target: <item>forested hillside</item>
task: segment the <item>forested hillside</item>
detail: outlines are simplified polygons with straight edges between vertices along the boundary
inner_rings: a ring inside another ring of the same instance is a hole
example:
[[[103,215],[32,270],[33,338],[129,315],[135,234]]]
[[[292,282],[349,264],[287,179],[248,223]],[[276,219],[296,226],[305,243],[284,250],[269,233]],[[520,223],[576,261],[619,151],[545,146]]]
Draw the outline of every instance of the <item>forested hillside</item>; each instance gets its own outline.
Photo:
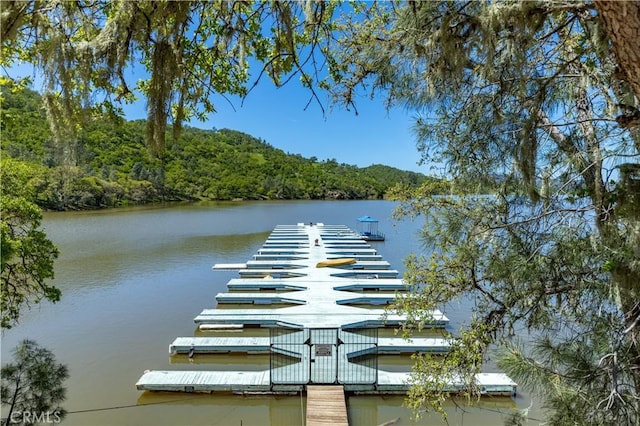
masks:
[[[320,161],[286,153],[253,136],[232,130],[205,130],[186,127],[177,139],[172,139],[169,128],[166,153],[160,158],[153,157],[145,143],[145,121],[126,121],[112,117],[92,118],[80,132],[77,142],[59,149],[55,146],[42,107],[42,101],[38,93],[27,89],[14,93],[2,88],[2,155],[28,164],[32,168],[40,207],[54,210],[97,208],[155,201],[261,199],[352,199],[383,198],[388,191],[397,184],[417,186],[427,179],[424,175],[379,165],[361,168],[330,160]]]

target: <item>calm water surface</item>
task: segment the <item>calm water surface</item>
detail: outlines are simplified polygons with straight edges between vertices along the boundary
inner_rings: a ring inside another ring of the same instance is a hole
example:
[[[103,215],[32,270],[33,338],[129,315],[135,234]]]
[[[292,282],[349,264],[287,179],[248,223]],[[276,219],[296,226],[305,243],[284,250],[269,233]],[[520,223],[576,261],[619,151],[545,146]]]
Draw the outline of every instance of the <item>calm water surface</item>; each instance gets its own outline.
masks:
[[[62,252],[57,262],[55,283],[64,293],[58,304],[44,303],[24,312],[20,324],[2,335],[2,358],[5,363],[17,341],[29,338],[54,351],[58,360],[68,365],[71,377],[67,381],[68,396],[64,406],[69,412],[65,425],[303,425],[305,400],[299,396],[289,397],[145,393],[135,390],[135,384],[145,369],[188,369],[192,368],[263,369],[269,358],[257,356],[199,357],[192,363],[181,357],[169,358],[168,347],[175,337],[195,335],[193,319],[202,309],[215,307],[215,294],[226,291],[227,280],[238,276],[235,272],[212,272],[213,263],[235,263],[249,260],[276,225],[311,221],[356,226],[356,218],[365,214],[377,217],[388,240],[373,245],[394,268],[402,271],[404,256],[422,251],[417,234],[421,222],[394,222],[391,218],[394,203],[385,201],[291,201],[279,202],[205,203],[174,206],[134,208],[91,212],[47,213],[44,222],[45,231]],[[355,396],[348,399],[349,415],[352,426],[373,426],[393,420],[395,425],[424,424],[443,424],[439,416],[426,417],[419,422],[411,421],[411,412],[403,406],[401,397],[375,397]],[[450,425],[499,425],[511,407],[526,408],[530,403],[525,394],[514,398],[494,398],[473,409],[452,401],[448,407]],[[459,305],[446,310],[453,329],[467,319],[465,306]],[[401,368],[388,361],[391,369]]]

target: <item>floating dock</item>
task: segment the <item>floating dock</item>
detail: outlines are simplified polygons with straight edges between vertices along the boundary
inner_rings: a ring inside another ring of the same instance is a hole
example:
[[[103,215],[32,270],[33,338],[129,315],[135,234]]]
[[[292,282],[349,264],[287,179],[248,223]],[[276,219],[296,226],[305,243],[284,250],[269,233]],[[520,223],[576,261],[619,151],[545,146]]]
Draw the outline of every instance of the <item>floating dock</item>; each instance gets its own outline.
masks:
[[[220,309],[204,309],[194,320],[200,333],[214,333],[210,336],[177,337],[168,349],[172,356],[196,357],[205,354],[218,354],[268,355],[270,364],[260,371],[146,371],[137,383],[137,389],[150,391],[271,393],[308,392],[318,386],[337,386],[343,392],[355,392],[367,394],[406,393],[410,386],[410,372],[385,371],[378,366],[378,356],[424,353],[447,353],[451,344],[445,337],[419,337],[408,340],[386,336],[393,333],[389,330],[402,326],[407,317],[386,311],[385,307],[393,302],[396,293],[409,291],[397,274],[368,243],[345,225],[301,224],[294,225],[278,225],[252,259],[244,263],[214,265],[213,270],[237,270],[240,277],[229,281],[227,285],[228,291],[214,296]],[[508,376],[498,373],[484,373],[476,376],[476,381],[482,392],[491,395],[515,395],[516,385]],[[429,326],[434,330],[446,328],[449,320],[441,311],[430,312]],[[464,391],[462,380],[451,378],[446,390],[453,393]],[[257,329],[264,330],[258,338],[244,333]]]

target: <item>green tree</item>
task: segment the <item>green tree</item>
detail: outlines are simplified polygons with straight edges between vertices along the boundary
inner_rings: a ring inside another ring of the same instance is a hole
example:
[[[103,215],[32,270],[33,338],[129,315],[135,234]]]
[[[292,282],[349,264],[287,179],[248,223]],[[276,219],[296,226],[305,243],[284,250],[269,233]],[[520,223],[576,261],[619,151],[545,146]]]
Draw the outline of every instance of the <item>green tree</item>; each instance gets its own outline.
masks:
[[[7,158],[3,158],[0,164],[0,181],[2,185],[0,200],[2,215],[0,221],[1,247],[0,296],[2,316],[1,324],[2,328],[11,328],[18,320],[22,309],[32,303],[37,303],[44,299],[54,302],[60,300],[61,291],[46,282],[54,276],[54,261],[58,255],[58,251],[54,244],[46,238],[46,234],[40,229],[42,214],[40,208],[33,202],[35,198],[34,189],[30,182],[37,167]]]
[[[2,154],[27,163],[33,169],[30,183],[36,188],[34,202],[44,209],[56,210],[101,208],[131,203],[145,203],[157,201],[208,199],[322,198],[328,194],[354,198],[383,198],[390,188],[397,184],[416,186],[426,179],[425,175],[400,170],[385,166],[372,166],[363,169],[333,162],[321,163],[283,152],[258,139],[244,133],[227,129],[212,131],[185,126],[178,139],[168,141],[166,152],[162,160],[151,156],[144,143],[145,123],[141,121],[110,120],[106,117],[88,121],[78,136],[76,166],[59,165],[55,162],[46,118],[40,108],[42,97],[27,88],[16,91],[9,85],[0,84],[3,100],[1,112],[3,130]]]
[[[65,417],[66,411],[59,405],[66,399],[66,390],[62,384],[68,377],[68,370],[65,365],[57,363],[54,354],[47,349],[30,340],[23,340],[14,349],[14,362],[5,364],[1,370],[1,402],[7,409],[2,411],[6,414],[3,425],[15,424],[30,425],[41,423],[58,423]]]
[[[427,319],[425,312],[463,298],[473,306],[472,320],[460,330],[450,354],[441,359],[418,357],[411,405],[419,411],[438,404],[444,378],[460,375],[468,380],[470,393],[479,394],[471,381],[495,344],[503,349],[502,365],[516,380],[532,389],[550,409],[549,421],[554,424],[638,424],[640,408],[640,246],[640,129],[632,118],[638,114],[639,101],[621,72],[597,10],[591,2],[517,1],[500,2],[444,1],[378,5],[369,9],[366,22],[357,16],[346,27],[334,74],[336,99],[348,105],[355,103],[360,88],[370,86],[387,94],[389,103],[401,103],[418,111],[415,127],[423,160],[443,163],[454,182],[449,197],[433,197],[431,184],[406,196],[399,214],[422,214],[428,217],[423,235],[434,250],[429,258],[409,257],[405,279],[415,288],[411,296],[399,300],[396,309],[408,313],[414,326],[422,327]],[[488,196],[466,196],[473,183]],[[529,333],[525,344],[515,339],[514,334]]]
[[[3,1],[2,22],[2,66],[22,61],[35,65],[43,74],[45,87],[44,102],[56,140],[65,147],[60,162],[73,165],[78,126],[91,111],[86,105],[102,112],[117,113],[121,103],[133,100],[137,90],[148,99],[147,141],[153,152],[160,155],[164,151],[167,123],[172,121],[174,134],[179,134],[183,121],[193,118],[204,119],[208,113],[215,111],[214,96],[246,95],[249,90],[251,59],[262,65],[254,84],[265,74],[279,86],[297,76],[310,91],[311,99],[318,99],[312,84],[318,51],[331,33],[331,19],[337,2],[257,1],[239,2],[217,1],[129,1],[61,2],[47,1]],[[145,67],[149,77],[135,83],[125,77],[130,67],[140,64]],[[100,102],[89,102],[91,96],[106,94]]]
[[[12,156],[31,161],[46,153],[46,165],[60,167],[50,174],[46,187],[48,209],[88,208],[161,200],[215,198],[318,198],[329,195],[350,198],[381,197],[391,183],[373,170],[360,175],[352,170],[339,170],[344,176],[307,182],[316,172],[305,168],[304,159],[287,158],[288,165],[272,176],[271,185],[263,187],[268,162],[278,157],[272,148],[236,131],[216,131],[204,135],[207,144],[219,141],[229,145],[206,146],[189,128],[188,143],[174,136],[186,136],[181,123],[194,118],[204,119],[214,108],[218,98],[227,95],[245,96],[259,80],[269,77],[278,86],[298,77],[309,90],[310,101],[316,100],[323,109],[313,83],[336,68],[328,50],[338,29],[337,2],[318,1],[238,2],[216,1],[100,1],[94,2],[4,1],[1,26],[3,40],[0,64],[9,67],[20,61],[32,64],[45,79],[42,100],[4,90],[9,105],[2,121],[10,128],[2,147]],[[134,92],[148,99],[148,121],[125,124],[117,120],[122,104],[134,100]],[[21,122],[31,127],[41,118],[40,104],[46,111],[51,131],[23,132]],[[136,83],[125,77],[133,67],[144,67],[150,77]],[[343,11],[361,12],[362,5],[340,5]],[[3,87],[19,85],[9,77],[1,80]],[[145,140],[156,158],[143,151]],[[198,177],[183,173],[195,166]],[[250,147],[262,155],[246,157]],[[13,112],[25,104],[21,114]],[[143,138],[136,132],[142,126]]]

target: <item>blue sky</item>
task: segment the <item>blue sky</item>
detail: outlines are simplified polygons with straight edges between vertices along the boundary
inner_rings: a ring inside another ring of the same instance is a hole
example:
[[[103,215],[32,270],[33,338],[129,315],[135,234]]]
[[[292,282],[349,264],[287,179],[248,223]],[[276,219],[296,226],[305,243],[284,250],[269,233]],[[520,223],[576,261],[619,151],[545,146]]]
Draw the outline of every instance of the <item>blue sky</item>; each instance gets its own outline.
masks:
[[[210,115],[207,123],[194,120],[188,125],[207,129],[216,128],[227,128],[240,131],[262,139],[273,146],[293,154],[299,154],[307,158],[315,156],[320,160],[335,159],[339,162],[364,167],[374,164],[383,164],[406,170],[430,174],[428,166],[418,166],[419,155],[411,128],[413,120],[410,112],[401,109],[385,110],[382,99],[375,102],[363,97],[358,103],[358,115],[339,107],[329,108],[328,102],[324,102],[325,116],[315,100],[305,109],[311,94],[295,80],[278,89],[266,77],[249,94],[243,102],[236,98],[230,98],[231,104],[220,96],[216,103],[217,112]],[[144,102],[124,109],[128,119],[146,118]]]
[[[216,98],[216,113],[211,114],[206,122],[194,120],[186,124],[204,129],[227,128],[240,131],[261,139],[273,146],[291,154],[299,154],[306,158],[315,157],[319,160],[334,159],[339,162],[364,167],[374,164],[383,164],[401,169],[430,174],[435,173],[429,165],[417,166],[420,158],[412,131],[413,113],[397,107],[388,111],[384,108],[383,99],[372,100],[364,96],[357,101],[358,115],[341,107],[330,107],[325,99],[321,98],[325,109],[324,117],[321,109],[315,100],[305,109],[311,94],[295,78],[284,87],[278,88],[264,77],[243,102],[237,98],[229,98],[230,102],[221,97]],[[142,99],[134,104],[123,106],[127,119],[146,119],[146,101]],[[38,83],[42,80],[33,75],[31,66],[15,66],[9,71],[13,78],[31,75],[35,83],[32,88],[38,92],[42,89]]]

